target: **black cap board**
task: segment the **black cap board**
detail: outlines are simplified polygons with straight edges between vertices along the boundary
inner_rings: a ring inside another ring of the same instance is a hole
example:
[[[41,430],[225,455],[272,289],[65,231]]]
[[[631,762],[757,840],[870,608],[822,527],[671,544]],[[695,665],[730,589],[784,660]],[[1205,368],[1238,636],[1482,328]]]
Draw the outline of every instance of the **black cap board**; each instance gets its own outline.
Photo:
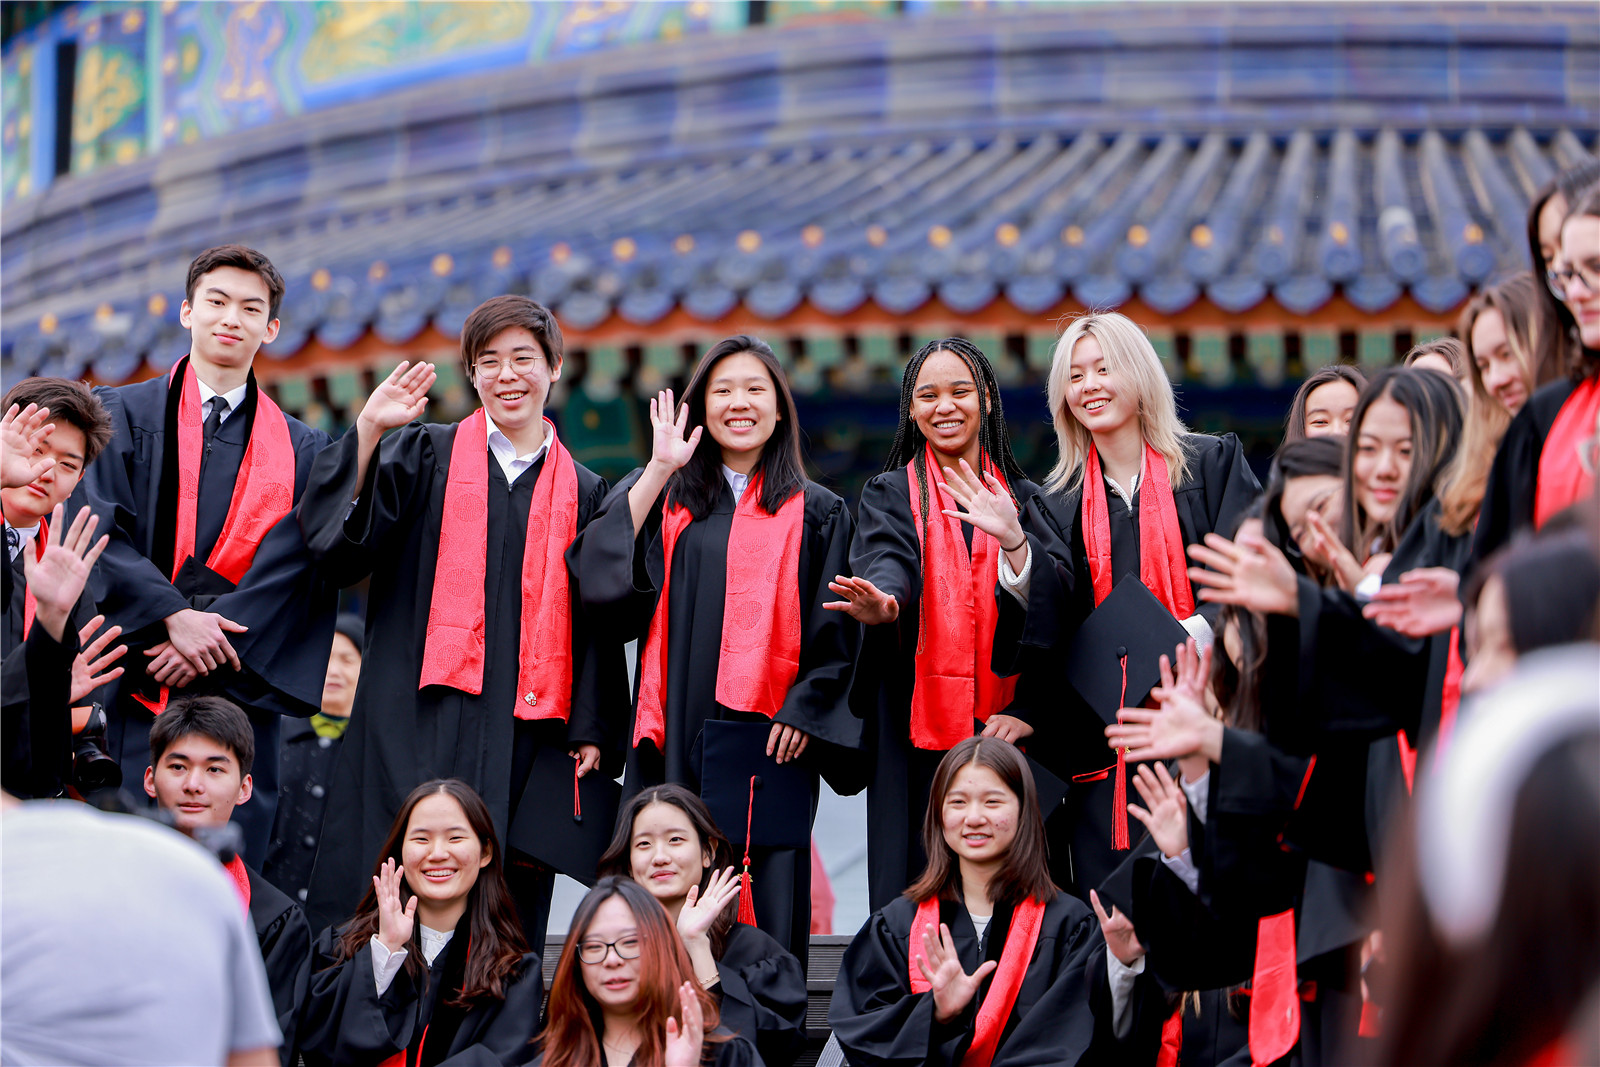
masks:
[[[765,752],[772,724],[708,719],[696,747],[700,750],[700,794],[737,854],[745,843],[747,816],[750,821],[751,844],[756,847],[809,848],[813,809],[812,774],[793,761],[780,765]],[[752,775],[756,778],[752,803]]]
[[[533,759],[526,788],[507,836],[508,845],[587,885],[594,884],[597,864],[612,838],[621,798],[621,785],[597,769],[575,780],[576,761],[558,746],[541,746]]]
[[[1053,773],[1036,760],[1024,754],[1035,783],[1041,817],[1047,820],[1064,801],[1069,789],[1068,783]]]
[[[1108,725],[1115,722],[1118,708],[1139,705],[1159,682],[1159,657],[1173,657],[1176,648],[1189,638],[1186,630],[1140,580],[1131,576],[1117,583],[1110,594],[1082,624],[1073,640],[1066,667],[1067,677],[1080,696]],[[1127,656],[1126,692],[1124,697],[1121,657]]]

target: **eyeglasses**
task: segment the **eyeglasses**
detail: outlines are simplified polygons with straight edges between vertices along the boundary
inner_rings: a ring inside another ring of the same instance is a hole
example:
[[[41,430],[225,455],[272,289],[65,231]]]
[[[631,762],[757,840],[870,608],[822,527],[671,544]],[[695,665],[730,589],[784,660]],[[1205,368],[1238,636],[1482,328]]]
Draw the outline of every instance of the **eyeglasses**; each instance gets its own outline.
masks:
[[[1553,265],[1546,271],[1546,282],[1553,294],[1563,301],[1567,299],[1567,290],[1574,278],[1581,280],[1590,293],[1600,293],[1600,261],[1591,260],[1588,264],[1578,265],[1573,264]]]
[[[491,379],[498,377],[504,365],[504,361],[496,358],[485,358],[477,361],[474,368],[480,377]],[[533,356],[517,356],[510,361],[511,367],[517,375],[524,376],[530,372],[541,357]]]
[[[588,940],[581,942],[578,947],[579,960],[586,965],[600,965],[607,957],[608,953],[614,949],[619,959],[630,960],[639,959],[641,952],[641,941],[636,935],[630,935],[613,942],[605,942],[597,940]]]

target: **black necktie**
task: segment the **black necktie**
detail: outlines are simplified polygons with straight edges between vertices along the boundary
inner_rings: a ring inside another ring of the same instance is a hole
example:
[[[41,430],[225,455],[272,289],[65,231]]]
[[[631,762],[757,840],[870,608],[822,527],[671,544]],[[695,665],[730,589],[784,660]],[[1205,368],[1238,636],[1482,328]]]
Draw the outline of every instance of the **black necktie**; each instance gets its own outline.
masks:
[[[229,402],[220,394],[212,397],[210,411],[203,425],[203,440],[208,452],[213,437],[221,423],[224,415],[229,409]]]

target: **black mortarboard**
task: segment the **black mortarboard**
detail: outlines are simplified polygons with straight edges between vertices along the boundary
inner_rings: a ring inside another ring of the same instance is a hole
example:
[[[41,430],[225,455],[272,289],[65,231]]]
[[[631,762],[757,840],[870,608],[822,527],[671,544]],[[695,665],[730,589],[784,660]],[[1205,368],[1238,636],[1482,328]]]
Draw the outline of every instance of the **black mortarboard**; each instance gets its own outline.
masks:
[[[1039,807],[1042,819],[1047,820],[1063,802],[1069,790],[1068,783],[1054,774],[1040,763],[1024,754],[1035,783]]]
[[[1131,576],[1117,583],[1113,590],[1077,630],[1067,661],[1067,676],[1074,689],[1107,724],[1115,723],[1119,707],[1140,705],[1153,687],[1159,683],[1159,656],[1166,655],[1170,659],[1189,634],[1142,582]],[[1125,698],[1121,658],[1127,656]]]
[[[594,884],[597,864],[612,838],[621,796],[621,785],[596,769],[580,779],[575,777],[576,760],[559,747],[541,746],[533,760],[528,782],[507,836],[508,845],[587,885]]]
[[[1137,883],[1142,880],[1148,881],[1153,869],[1150,864],[1159,860],[1160,850],[1147,832],[1123,858],[1121,862],[1096,889],[1102,904],[1108,911],[1115,906],[1137,924],[1136,901],[1144,895]]]
[[[732,843],[736,853],[742,849],[749,819],[751,844],[756,847],[809,848],[812,812],[812,775],[792,761],[781,765],[765,753],[771,724],[708,719],[697,746],[700,750],[700,793],[718,825]],[[756,780],[752,797],[752,775]]]

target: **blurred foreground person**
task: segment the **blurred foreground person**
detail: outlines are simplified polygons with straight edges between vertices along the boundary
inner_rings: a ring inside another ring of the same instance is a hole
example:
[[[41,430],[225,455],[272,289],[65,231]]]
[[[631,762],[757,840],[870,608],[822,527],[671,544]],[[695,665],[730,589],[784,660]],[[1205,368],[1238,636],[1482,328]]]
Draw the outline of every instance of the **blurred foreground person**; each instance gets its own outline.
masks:
[[[284,718],[279,755],[280,779],[283,785],[272,838],[262,872],[269,881],[302,903],[307,899],[313,865],[319,845],[327,795],[350,718],[361,670],[364,624],[358,615],[341,613],[336,622],[320,711],[308,719]]]
[[[715,998],[694,983],[694,966],[662,905],[643,887],[627,877],[611,876],[600,879],[578,906],[553,977],[547,1019],[533,1063],[538,1067],[748,1067],[762,1063],[752,1044],[720,1027]]]
[[[5,1065],[226,1064],[230,1067],[277,1067],[279,1035],[259,954],[231,886],[212,853],[147,819],[101,813],[79,804],[22,803],[2,795],[5,859],[0,875],[0,1060]]]
[[[1588,643],[1526,656],[1512,675],[1468,705],[1452,741],[1419,776],[1415,808],[1393,840],[1392,878],[1381,885],[1383,920],[1392,972],[1379,991],[1387,1012],[1375,1062],[1383,1066],[1483,1065],[1508,1066],[1600,1064],[1600,1048],[1581,1014],[1600,977],[1600,673],[1600,650]]]

